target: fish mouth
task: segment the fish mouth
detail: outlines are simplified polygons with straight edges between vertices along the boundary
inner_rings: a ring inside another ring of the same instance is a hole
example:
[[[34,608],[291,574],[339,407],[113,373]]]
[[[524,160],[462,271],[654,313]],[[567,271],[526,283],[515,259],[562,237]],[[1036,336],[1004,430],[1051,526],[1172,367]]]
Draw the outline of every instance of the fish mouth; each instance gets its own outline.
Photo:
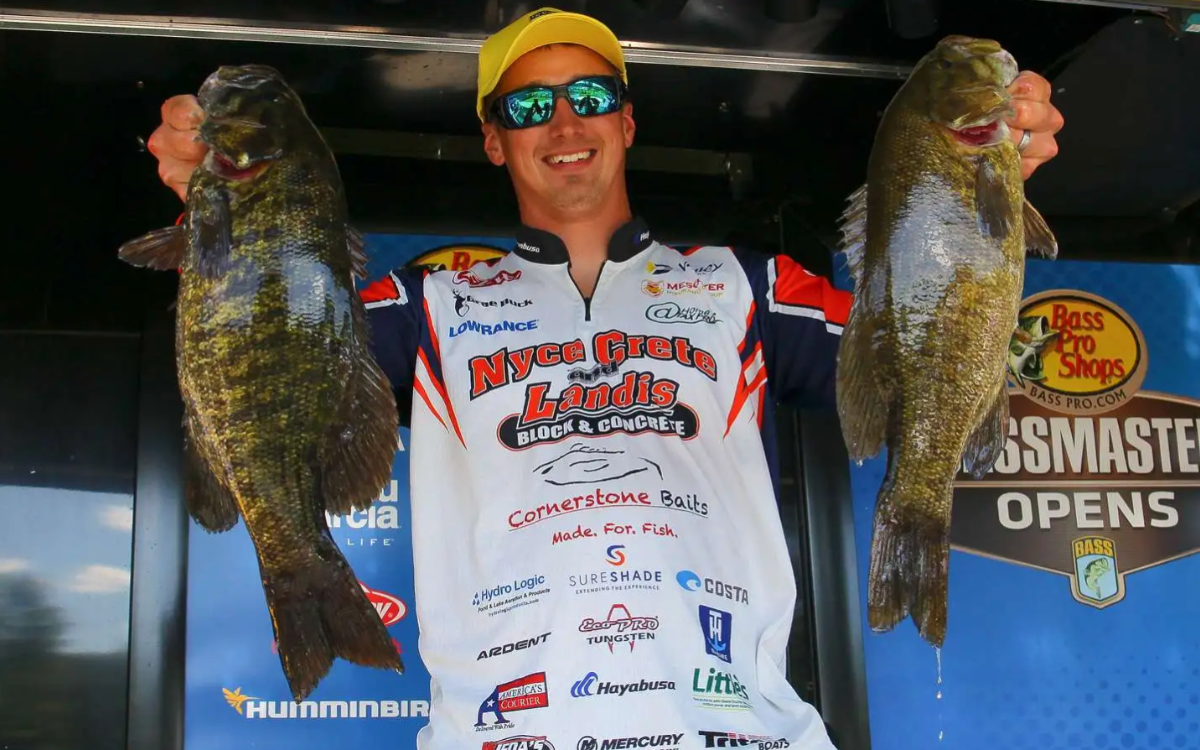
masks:
[[[210,155],[209,171],[226,181],[242,182],[251,180],[259,176],[275,159],[276,155],[270,155],[252,160],[245,160],[232,158],[212,148]],[[245,161],[244,165],[240,165],[238,161]]]
[[[968,146],[981,147],[993,145],[1002,141],[1007,135],[1007,126],[999,120],[981,125],[970,126],[956,129],[950,128],[956,139]]]

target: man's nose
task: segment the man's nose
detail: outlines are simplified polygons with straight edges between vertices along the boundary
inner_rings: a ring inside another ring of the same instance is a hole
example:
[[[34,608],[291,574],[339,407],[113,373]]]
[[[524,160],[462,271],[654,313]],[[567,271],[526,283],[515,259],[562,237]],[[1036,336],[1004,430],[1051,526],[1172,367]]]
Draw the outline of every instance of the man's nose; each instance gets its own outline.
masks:
[[[564,96],[555,100],[554,105],[555,109],[549,125],[554,135],[567,135],[581,130],[583,120],[574,111],[569,101]]]

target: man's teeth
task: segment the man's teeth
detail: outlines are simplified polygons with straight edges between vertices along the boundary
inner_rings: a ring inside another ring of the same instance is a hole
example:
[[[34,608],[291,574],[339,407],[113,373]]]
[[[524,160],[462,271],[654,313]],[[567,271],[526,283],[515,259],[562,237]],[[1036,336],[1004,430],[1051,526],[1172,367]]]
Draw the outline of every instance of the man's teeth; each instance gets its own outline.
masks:
[[[591,151],[582,151],[577,153],[551,156],[548,161],[552,164],[565,163],[570,163],[585,159],[591,155]]]

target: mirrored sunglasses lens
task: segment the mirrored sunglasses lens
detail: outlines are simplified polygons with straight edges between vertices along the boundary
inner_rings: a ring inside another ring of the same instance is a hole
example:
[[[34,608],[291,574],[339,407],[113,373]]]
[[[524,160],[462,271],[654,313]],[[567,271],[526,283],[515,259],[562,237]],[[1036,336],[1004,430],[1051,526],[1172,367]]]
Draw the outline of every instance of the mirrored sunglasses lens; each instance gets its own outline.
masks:
[[[616,110],[618,102],[617,93],[611,82],[600,80],[585,80],[573,83],[568,90],[568,95],[575,110],[580,116],[607,114]]]
[[[504,108],[509,121],[517,127],[526,127],[539,124],[547,120],[553,110],[553,97],[552,92],[545,90],[533,90],[509,95],[504,100]]]

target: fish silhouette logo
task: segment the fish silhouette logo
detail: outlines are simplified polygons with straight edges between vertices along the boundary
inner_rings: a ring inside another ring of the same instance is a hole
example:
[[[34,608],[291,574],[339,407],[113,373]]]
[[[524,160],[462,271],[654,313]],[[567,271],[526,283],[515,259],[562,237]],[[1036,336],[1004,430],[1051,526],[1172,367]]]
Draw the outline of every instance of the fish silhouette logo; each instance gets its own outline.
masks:
[[[223,695],[228,704],[237,711],[240,715],[244,715],[244,704],[249,700],[257,700],[254,697],[242,694],[240,686],[232,691],[226,688],[222,688]]]
[[[1124,574],[1119,568],[1115,541],[1106,537],[1088,536],[1072,540],[1072,555],[1074,562],[1074,573],[1071,577],[1072,593],[1077,601],[1098,608],[1104,608],[1122,600],[1125,595]]]
[[[625,545],[612,545],[607,549],[606,556],[606,561],[611,565],[618,567],[622,565],[626,562],[626,557],[624,551]]]

